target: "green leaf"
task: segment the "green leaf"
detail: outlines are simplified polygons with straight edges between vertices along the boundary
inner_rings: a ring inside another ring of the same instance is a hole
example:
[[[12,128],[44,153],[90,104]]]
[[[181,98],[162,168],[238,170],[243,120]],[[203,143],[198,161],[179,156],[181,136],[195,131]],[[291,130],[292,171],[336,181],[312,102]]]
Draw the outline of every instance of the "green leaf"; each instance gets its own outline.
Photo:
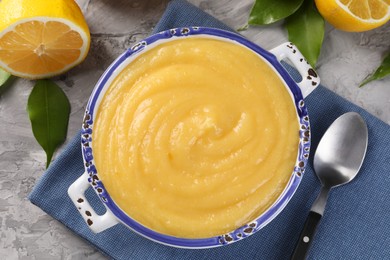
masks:
[[[295,44],[311,65],[311,66],[315,67],[319,56],[324,36],[325,29],[324,28],[324,20],[317,10],[312,0],[305,0],[297,12],[296,12],[291,16],[286,19],[284,24],[288,31],[289,42],[290,41]]]
[[[366,78],[360,85],[359,87],[361,87],[370,82],[374,80],[382,79],[383,78],[390,74],[390,51],[382,62],[380,66],[377,68],[375,72],[367,77]]]
[[[38,142],[45,151],[47,156],[47,160],[46,167],[48,167],[51,161],[53,154],[57,147],[65,141],[70,111],[70,104],[64,92],[53,82],[49,80],[39,80],[35,85],[28,99],[27,108],[31,122],[33,134]]]
[[[2,69],[0,67],[0,88],[2,88],[9,79],[11,76],[12,75]]]
[[[302,4],[304,0],[256,0],[254,5],[251,11],[248,23],[251,25],[261,25],[270,24],[285,18],[297,11]]]

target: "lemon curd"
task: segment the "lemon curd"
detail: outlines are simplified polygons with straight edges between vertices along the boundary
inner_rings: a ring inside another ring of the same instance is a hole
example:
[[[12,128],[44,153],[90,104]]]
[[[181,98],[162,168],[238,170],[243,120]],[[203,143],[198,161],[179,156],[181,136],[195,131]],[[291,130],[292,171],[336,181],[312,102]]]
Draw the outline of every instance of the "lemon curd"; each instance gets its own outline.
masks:
[[[141,54],[118,74],[108,88],[96,113],[92,137],[94,158],[98,174],[110,196],[121,209],[138,222],[160,233],[185,238],[202,238],[220,235],[233,230],[256,218],[274,203],[285,187],[292,173],[297,157],[299,137],[299,126],[295,107],[290,95],[280,78],[269,65],[253,51],[234,43],[211,38],[189,37],[163,43]]]

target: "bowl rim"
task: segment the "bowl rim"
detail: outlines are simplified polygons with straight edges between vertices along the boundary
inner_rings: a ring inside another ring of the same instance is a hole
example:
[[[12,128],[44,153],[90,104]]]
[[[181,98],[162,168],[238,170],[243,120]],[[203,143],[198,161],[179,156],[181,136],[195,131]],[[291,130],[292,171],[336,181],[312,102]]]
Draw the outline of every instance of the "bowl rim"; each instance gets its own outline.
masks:
[[[89,176],[88,180],[93,189],[100,199],[105,207],[113,213],[118,220],[137,233],[149,239],[159,243],[175,247],[186,248],[205,248],[216,247],[233,243],[249,236],[255,233],[266,225],[278,215],[287,204],[296,191],[303,176],[305,167],[307,163],[310,149],[310,126],[308,112],[300,89],[297,84],[274,55],[240,35],[236,33],[220,29],[205,27],[180,27],[163,31],[145,38],[128,49],[113,62],[105,71],[95,86],[87,104],[83,121],[81,135],[81,147],[85,170]],[[91,148],[92,138],[93,120],[101,99],[109,85],[108,82],[114,78],[121,70],[120,66],[131,59],[133,59],[143,52],[165,41],[179,39],[184,37],[210,37],[232,42],[248,48],[261,57],[269,64],[279,76],[290,93],[295,105],[297,117],[299,124],[299,140],[297,160],[290,178],[286,186],[275,202],[264,212],[254,220],[230,232],[216,236],[207,238],[181,238],[168,235],[157,232],[137,222],[120,209],[108,193],[99,177],[94,163],[92,146]]]

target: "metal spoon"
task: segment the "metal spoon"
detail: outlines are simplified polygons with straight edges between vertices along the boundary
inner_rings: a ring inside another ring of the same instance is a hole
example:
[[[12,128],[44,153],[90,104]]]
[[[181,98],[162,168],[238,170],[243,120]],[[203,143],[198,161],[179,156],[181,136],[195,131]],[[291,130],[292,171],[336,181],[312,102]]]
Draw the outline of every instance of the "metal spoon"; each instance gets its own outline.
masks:
[[[330,189],[350,182],[357,174],[363,162],[366,152],[368,140],[368,132],[366,124],[360,115],[354,112],[349,112],[336,119],[323,136],[317,148],[314,158],[314,169],[322,185],[321,192],[313,204],[291,259],[294,260],[300,260],[305,259],[316,231],[316,228],[324,212],[328,196]]]

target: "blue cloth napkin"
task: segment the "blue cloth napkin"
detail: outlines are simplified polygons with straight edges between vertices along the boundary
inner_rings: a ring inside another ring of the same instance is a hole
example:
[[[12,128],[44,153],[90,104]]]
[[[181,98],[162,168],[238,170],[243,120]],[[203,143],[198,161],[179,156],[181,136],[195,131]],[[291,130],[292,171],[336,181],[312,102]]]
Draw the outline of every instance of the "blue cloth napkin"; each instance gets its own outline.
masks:
[[[328,127],[337,117],[346,112],[355,111],[361,114],[367,123],[369,131],[369,144],[366,159],[357,178],[349,184],[332,190],[325,214],[319,226],[308,259],[390,259],[390,126],[379,120],[359,107],[350,103],[321,85],[306,99],[312,127],[312,153],[314,152],[320,138]],[[114,259],[229,259],[289,259],[298,238],[311,205],[320,190],[320,184],[312,169],[312,161],[310,161],[303,179],[297,192],[285,209],[266,227],[250,237],[236,243],[227,246],[211,249],[194,250],[171,248],[148,240],[134,233],[122,225],[117,225],[99,234],[92,234],[67,195],[67,188],[84,172],[80,146],[80,138],[78,134],[51,165],[38,182],[29,197],[32,202],[80,236],[84,238],[108,256]],[[165,13],[155,29],[156,32],[170,28],[193,25],[215,27],[229,29],[228,27],[185,1],[175,0],[170,2]],[[103,206],[90,188],[86,195],[99,213],[103,211]]]

